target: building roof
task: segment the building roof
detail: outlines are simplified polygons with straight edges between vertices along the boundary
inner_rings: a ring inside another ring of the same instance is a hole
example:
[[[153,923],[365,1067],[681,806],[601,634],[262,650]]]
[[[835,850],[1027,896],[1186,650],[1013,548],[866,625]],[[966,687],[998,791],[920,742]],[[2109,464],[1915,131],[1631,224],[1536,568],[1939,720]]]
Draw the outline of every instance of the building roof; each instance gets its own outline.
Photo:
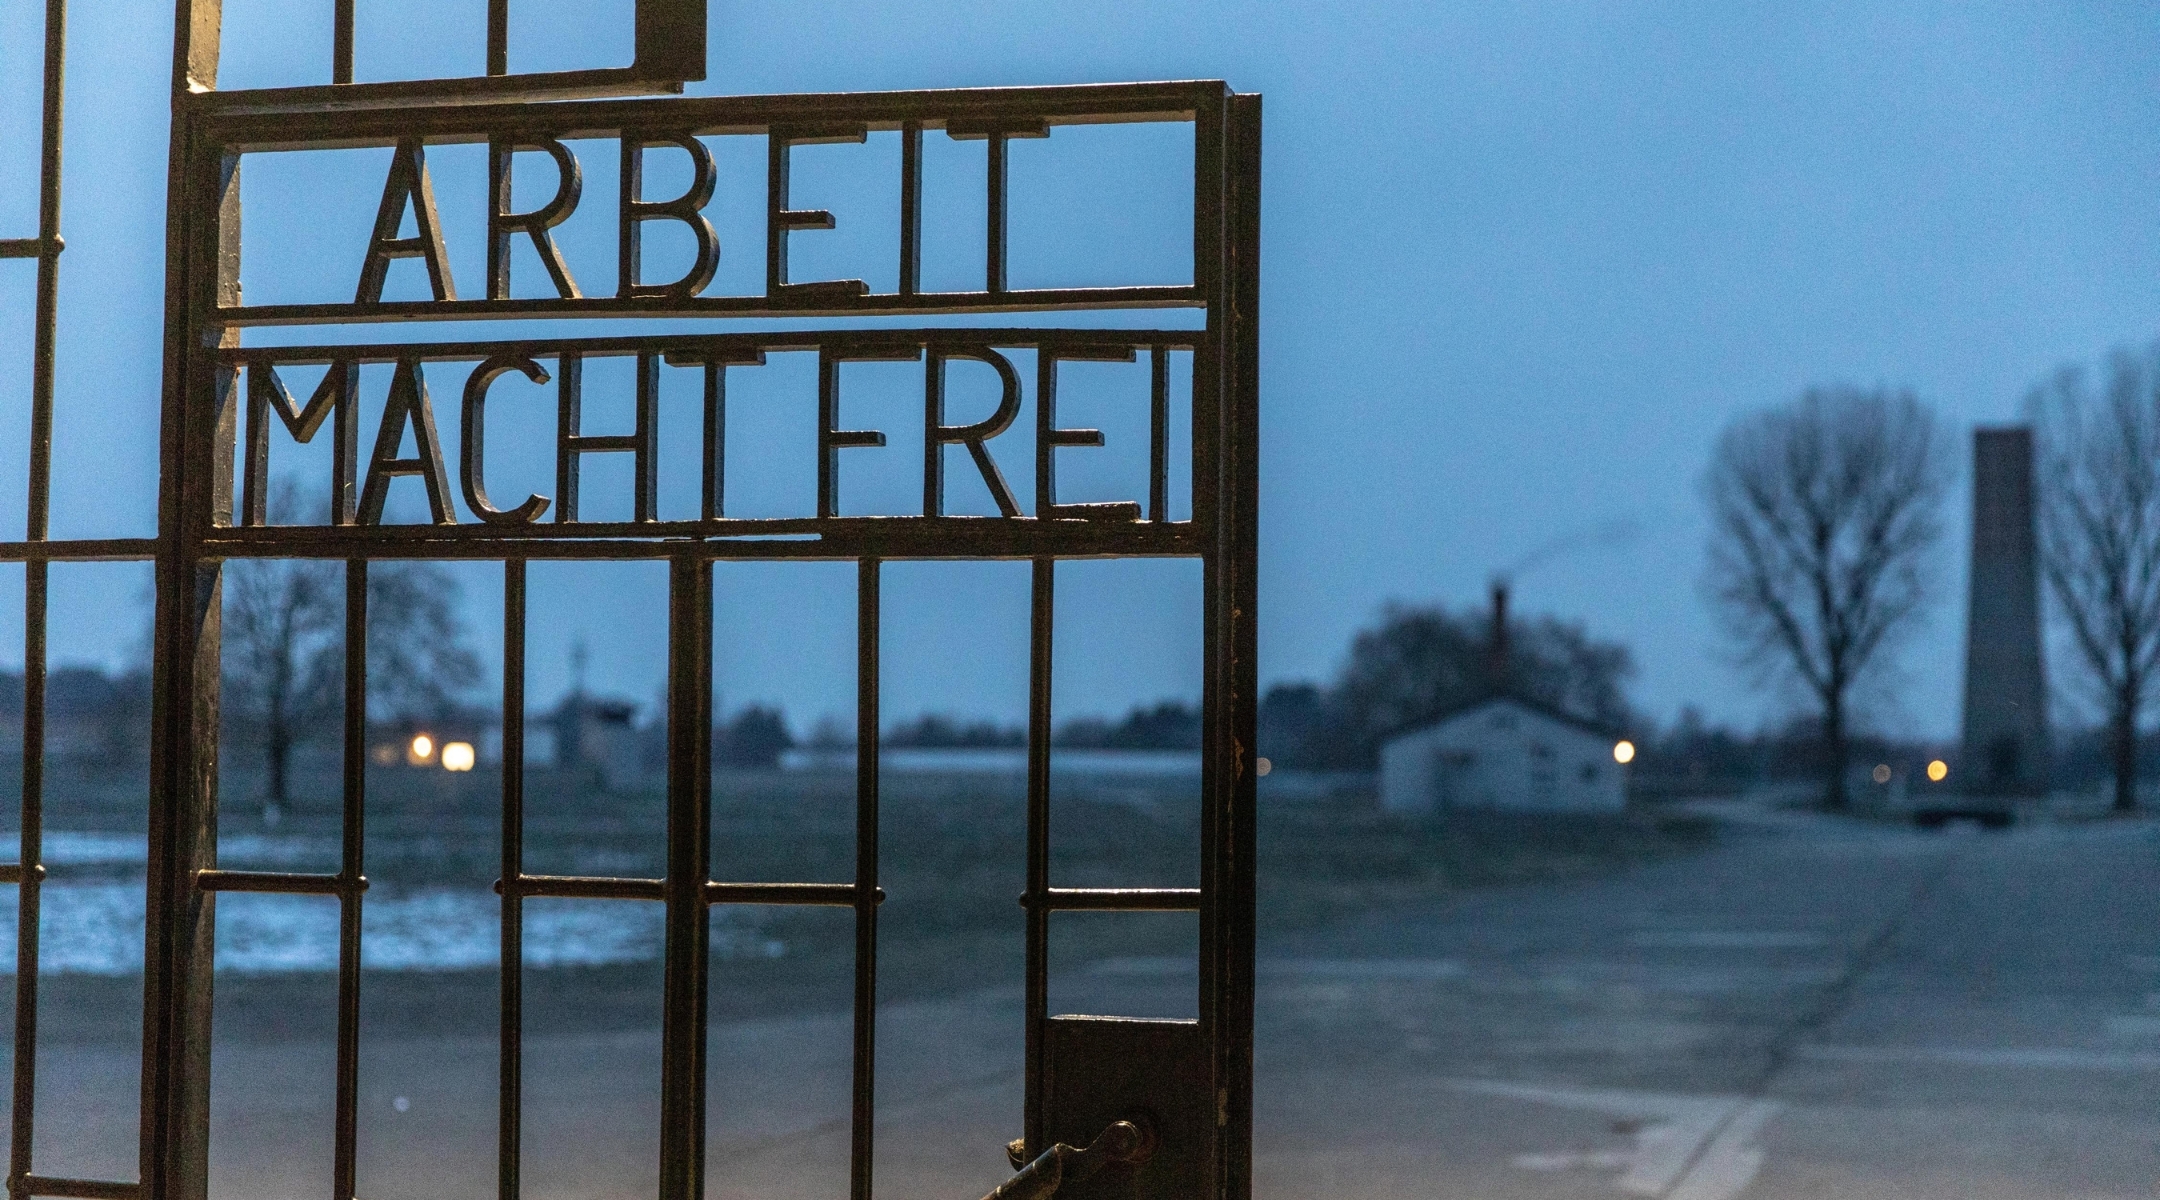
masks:
[[[1594,736],[1612,738],[1621,736],[1620,731],[1537,700],[1513,693],[1503,693],[1484,696],[1443,712],[1431,720],[1402,730],[1389,737],[1389,741],[1450,723],[1496,704],[1507,704]]]

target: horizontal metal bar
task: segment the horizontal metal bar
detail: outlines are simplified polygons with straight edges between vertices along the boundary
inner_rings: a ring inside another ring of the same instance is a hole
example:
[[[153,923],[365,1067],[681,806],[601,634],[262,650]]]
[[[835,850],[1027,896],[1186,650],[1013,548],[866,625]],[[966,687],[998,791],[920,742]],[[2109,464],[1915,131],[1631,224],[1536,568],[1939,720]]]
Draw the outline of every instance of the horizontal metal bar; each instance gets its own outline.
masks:
[[[1230,89],[1221,80],[1118,84],[810,94],[679,97],[534,106],[514,102],[461,105],[270,112],[262,104],[267,93],[204,92],[181,97],[181,102],[194,108],[204,145],[234,152],[389,145],[416,135],[434,144],[487,140],[491,133],[513,131],[566,139],[614,136],[626,128],[659,127],[696,135],[762,134],[776,125],[850,125],[877,131],[898,130],[903,122],[919,122],[927,129],[1021,120],[1047,125],[1193,120],[1201,107],[1220,104]],[[329,89],[294,89],[322,94]]]
[[[679,95],[683,83],[653,80],[628,67],[523,74],[352,84],[310,85],[197,93],[198,105],[227,113],[340,112],[412,104],[472,105],[509,101],[521,102],[613,98],[658,94]]]
[[[45,251],[46,244],[43,239],[37,237],[0,239],[0,259],[31,259],[41,257]],[[57,254],[65,249],[65,240],[55,235],[50,242],[52,253]]]
[[[0,885],[15,885],[23,882],[25,875],[22,865],[18,863],[0,864]],[[46,876],[46,869],[42,864],[31,867],[29,875],[38,880],[43,880]]]
[[[705,899],[708,904],[738,904],[854,907],[857,894],[854,884],[788,883],[711,883],[706,884]],[[522,897],[663,901],[665,880],[642,878],[525,875],[516,881],[515,890]],[[497,880],[493,886],[497,894],[504,893],[503,881]],[[882,889],[878,889],[876,899],[881,904],[885,897]]]
[[[1023,907],[1039,906],[1049,911],[1197,911],[1201,904],[1201,890],[1196,888],[1050,888],[1038,898],[1032,893],[1019,897]]]
[[[454,320],[761,317],[818,317],[894,313],[984,313],[1205,307],[1207,297],[1194,287],[1178,285],[1046,289],[1020,289],[997,292],[940,292],[847,294],[836,291],[808,291],[806,299],[775,300],[763,295],[617,298],[609,296],[548,299],[405,301],[359,304],[349,302],[224,306],[216,309],[215,322],[231,327],[271,327],[393,321],[450,321]]]
[[[79,1200],[134,1200],[143,1193],[140,1183],[100,1180],[64,1178],[32,1174],[25,1177],[20,1186],[11,1190],[18,1199],[29,1197],[64,1197]]]
[[[855,884],[780,883],[727,883],[711,882],[706,885],[705,900],[709,904],[783,905],[840,907],[853,908],[856,904],[859,886]],[[884,888],[875,888],[875,902],[882,904],[886,897]]]
[[[664,898],[664,881],[659,879],[569,876],[546,876],[526,875],[517,878],[512,884],[519,897],[644,900],[659,901]],[[497,879],[493,888],[499,896],[504,893],[504,881]]]
[[[235,365],[264,361],[277,366],[352,362],[365,363],[477,361],[506,353],[546,359],[569,351],[589,359],[652,353],[665,356],[671,365],[689,367],[722,356],[744,357],[760,351],[779,352],[830,349],[853,353],[860,347],[952,350],[986,346],[1003,349],[1090,348],[1195,350],[1206,338],[1205,331],[1155,328],[978,327],[824,329],[601,337],[505,338],[446,341],[219,347],[212,352],[220,362]]]
[[[1117,522],[1062,519],[916,516],[769,520],[549,523],[518,526],[464,524],[453,526],[419,525],[224,528],[196,543],[195,552],[205,558],[322,558],[635,559],[695,554],[712,560],[847,559],[873,554],[890,559],[997,559],[1119,557],[1197,557],[1211,549],[1205,531],[1192,523]]]
[[[102,539],[35,541],[0,541],[0,561],[137,561],[154,559],[158,544],[155,539]]]
[[[208,892],[223,892],[341,896],[365,892],[370,884],[364,876],[350,877],[338,874],[260,872],[207,869],[196,872],[196,883],[199,889]]]

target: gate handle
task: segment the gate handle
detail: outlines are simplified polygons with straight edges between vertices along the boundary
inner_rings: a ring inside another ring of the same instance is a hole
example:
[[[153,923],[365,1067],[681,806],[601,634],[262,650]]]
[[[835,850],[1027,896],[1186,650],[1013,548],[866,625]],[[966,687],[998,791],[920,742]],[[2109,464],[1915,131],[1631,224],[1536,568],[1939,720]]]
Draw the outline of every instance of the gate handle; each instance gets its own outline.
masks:
[[[1153,1133],[1131,1118],[1111,1123],[1083,1150],[1062,1142],[1055,1144],[982,1199],[985,1200],[1044,1200],[1054,1194],[1064,1182],[1085,1180],[1110,1163],[1137,1165],[1146,1162],[1156,1148]],[[1018,1165],[1020,1141],[1008,1144],[1008,1156]]]

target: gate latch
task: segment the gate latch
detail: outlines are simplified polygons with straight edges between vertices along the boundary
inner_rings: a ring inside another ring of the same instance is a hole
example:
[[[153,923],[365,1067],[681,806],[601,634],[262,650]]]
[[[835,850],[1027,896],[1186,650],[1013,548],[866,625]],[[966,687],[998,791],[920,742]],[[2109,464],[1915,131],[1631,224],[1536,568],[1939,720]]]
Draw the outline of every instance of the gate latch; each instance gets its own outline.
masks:
[[[1020,1169],[1018,1173],[988,1194],[983,1200],[1045,1200],[1056,1192],[1064,1182],[1081,1182],[1111,1163],[1137,1166],[1146,1162],[1155,1149],[1155,1137],[1145,1125],[1129,1118],[1111,1123],[1083,1150],[1060,1141]],[[1008,1156],[1019,1166],[1019,1141],[1008,1145]]]

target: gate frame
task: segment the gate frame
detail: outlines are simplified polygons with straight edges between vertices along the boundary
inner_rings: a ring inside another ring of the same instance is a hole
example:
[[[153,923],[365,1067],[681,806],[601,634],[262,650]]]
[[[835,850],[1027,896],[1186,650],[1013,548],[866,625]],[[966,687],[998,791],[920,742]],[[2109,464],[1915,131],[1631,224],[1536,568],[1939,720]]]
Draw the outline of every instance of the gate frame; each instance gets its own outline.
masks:
[[[663,900],[667,911],[661,1198],[697,1200],[702,1173],[705,922],[710,902],[843,904],[857,913],[854,1200],[869,1200],[875,984],[878,573],[884,557],[1025,558],[1033,563],[1030,666],[1027,1143],[1039,1150],[1047,920],[1051,910],[1199,910],[1201,928],[1200,1019],[1215,1087],[1211,1195],[1238,1200],[1250,1195],[1254,882],[1260,101],[1216,83],[671,101],[671,105],[795,106],[812,117],[867,102],[948,112],[977,102],[1093,106],[1108,92],[1160,90],[1204,98],[1195,113],[1195,181],[1218,180],[1218,196],[1196,188],[1195,288],[1209,284],[1207,328],[1177,335],[1194,343],[1194,518],[1188,529],[1125,529],[1083,521],[1046,531],[1031,518],[936,551],[948,536],[906,532],[907,517],[814,521],[832,537],[808,551],[765,542],[752,554],[708,521],[702,531],[607,527],[442,538],[426,527],[287,532],[233,529],[238,324],[217,311],[238,301],[238,193],[232,160],[204,172],[208,128],[252,119],[456,122],[490,110],[483,102],[676,91],[703,72],[703,0],[639,0],[680,43],[695,11],[695,67],[639,27],[639,63],[624,71],[503,78],[507,0],[490,0],[489,77],[388,84],[351,84],[352,0],[337,0],[336,82],[328,87],[217,93],[218,0],[177,0],[168,191],[165,352],[156,540],[46,541],[59,191],[59,98],[65,0],[48,0],[45,153],[38,238],[0,243],[0,255],[40,258],[29,538],[0,548],[0,557],[27,562],[23,859],[0,879],[22,888],[12,1198],[203,1200],[207,1194],[214,893],[225,890],[307,892],[341,899],[336,1200],[353,1196],[364,752],[367,562],[375,558],[473,557],[505,562],[502,1197],[516,1200],[519,901],[526,895],[614,895]],[[51,560],[154,560],[156,581],[141,1129],[140,1182],[53,1179],[31,1173],[37,994],[36,947],[46,566]],[[1049,669],[1056,559],[1136,554],[1202,559],[1204,627],[1201,886],[1196,897],[1172,890],[1053,889],[1048,876]],[[858,562],[858,868],[852,885],[733,885],[709,881],[711,564],[726,558],[852,558]],[[670,561],[668,874],[665,880],[548,880],[521,872],[524,580],[527,560],[591,556]],[[222,561],[275,554],[346,560],[345,862],[335,875],[311,877],[220,871],[215,864]],[[1129,307],[1165,299],[998,296],[986,302],[896,304],[909,311]],[[1199,417],[1205,359],[1216,422],[1210,440]],[[868,311],[766,305],[773,316]],[[833,338],[907,338],[910,331],[851,330]],[[1125,342],[1148,332],[1108,329],[1097,341]]]

